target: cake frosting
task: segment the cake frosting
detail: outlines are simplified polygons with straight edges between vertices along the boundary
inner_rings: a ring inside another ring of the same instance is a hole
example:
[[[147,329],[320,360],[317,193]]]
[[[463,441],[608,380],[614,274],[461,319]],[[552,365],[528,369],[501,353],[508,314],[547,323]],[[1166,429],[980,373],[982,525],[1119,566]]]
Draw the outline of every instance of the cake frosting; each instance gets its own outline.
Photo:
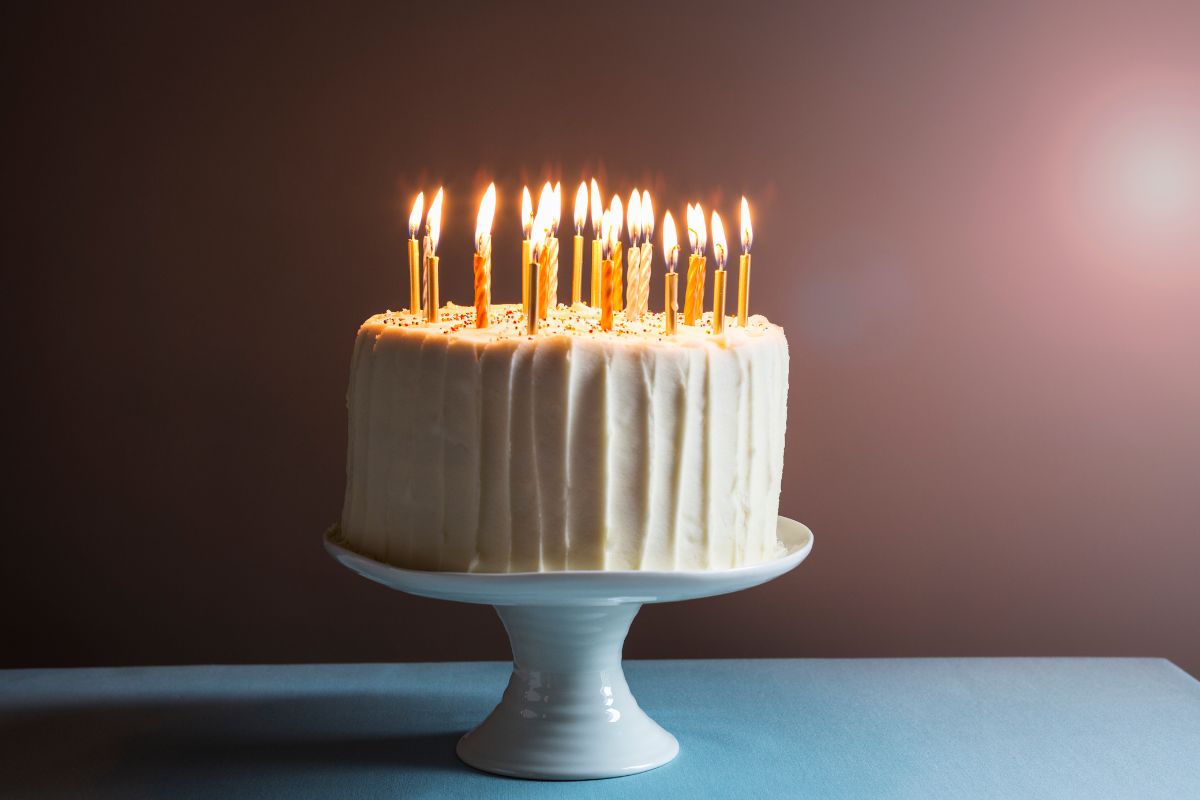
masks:
[[[347,484],[340,536],[344,545],[378,560],[414,569],[484,572],[580,570],[712,570],[757,563],[775,556],[788,385],[788,349],[783,330],[760,316],[713,336],[710,315],[666,337],[661,314],[649,314],[637,323],[618,318],[613,331],[601,331],[598,310],[582,305],[551,309],[536,335],[527,335],[520,305],[492,305],[491,326],[476,330],[473,307],[446,305],[434,324],[403,311],[369,317],[358,332],[351,365]]]

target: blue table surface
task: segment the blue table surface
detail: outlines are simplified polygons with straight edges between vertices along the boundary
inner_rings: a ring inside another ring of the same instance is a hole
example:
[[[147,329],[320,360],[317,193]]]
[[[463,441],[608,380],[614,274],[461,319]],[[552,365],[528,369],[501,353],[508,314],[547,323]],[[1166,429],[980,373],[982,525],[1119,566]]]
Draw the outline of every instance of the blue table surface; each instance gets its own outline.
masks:
[[[626,675],[643,708],[680,740],[682,752],[674,762],[642,775],[599,781],[544,783],[489,776],[462,765],[453,754],[457,738],[486,715],[504,688],[511,665],[497,662],[460,663],[112,668],[0,671],[0,797],[243,798],[513,797],[1004,798],[1200,798],[1200,683],[1167,661],[1154,659],[915,659],[903,660],[626,661]]]

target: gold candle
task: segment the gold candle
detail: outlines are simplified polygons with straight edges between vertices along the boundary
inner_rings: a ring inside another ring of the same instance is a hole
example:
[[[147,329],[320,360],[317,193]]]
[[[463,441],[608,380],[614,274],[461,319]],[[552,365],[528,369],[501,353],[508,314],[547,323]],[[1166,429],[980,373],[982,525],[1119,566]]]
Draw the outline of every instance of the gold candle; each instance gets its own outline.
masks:
[[[425,274],[424,289],[425,322],[434,323],[438,321],[439,301],[438,259],[436,251],[440,234],[440,224],[444,190],[439,188],[426,219],[426,225],[424,269]]]
[[[530,307],[530,270],[529,266],[531,262],[531,242],[527,237],[521,244],[522,284],[522,302],[523,312],[528,315]]]
[[[598,308],[601,304],[601,293],[602,251],[602,245],[598,238],[592,240],[591,253],[591,275],[590,298],[590,306]]]
[[[410,294],[409,310],[412,315],[417,316],[421,314],[421,274],[422,262],[420,250],[420,242],[418,238],[422,216],[424,211],[424,194],[420,192],[414,202],[410,215],[408,225],[410,236],[408,242],[408,258],[409,262]]]
[[[581,304],[581,296],[583,237],[577,233],[573,238],[573,273],[571,301],[572,305]]]
[[[738,295],[737,316],[737,322],[740,327],[747,327],[749,276],[751,265],[751,257],[748,253],[740,256],[739,261]]]
[[[614,272],[612,291],[612,303],[615,311],[619,311],[623,309],[622,272],[622,264],[623,260],[622,243],[618,241],[613,248],[612,257]]]
[[[727,272],[723,269],[716,269],[714,273],[714,290],[712,328],[712,333],[716,335],[724,332],[725,323],[726,278]]]
[[[538,292],[540,279],[536,279],[528,282],[530,292],[529,303],[526,307],[526,312],[527,334],[532,335],[536,334],[538,329],[538,317],[537,313],[530,313],[531,307],[535,312],[538,302]],[[531,264],[527,264],[525,271],[526,278],[528,279],[530,269],[535,269],[541,272],[536,261]]]
[[[716,263],[716,269],[714,273],[714,290],[712,324],[712,333],[716,335],[724,332],[725,322],[727,245],[722,222],[718,213],[714,210],[712,214],[712,233],[713,239],[714,259]]]
[[[737,316],[739,326],[743,327],[747,326],[749,285],[751,262],[751,252],[753,233],[749,208],[746,198],[743,196],[741,200],[741,234],[742,254],[739,260],[738,302]]]
[[[573,307],[582,302],[581,295],[583,238],[582,231],[586,222],[588,203],[588,194],[586,182],[581,182],[577,191],[574,212],[574,218],[575,234],[572,241],[573,249],[573,261],[571,303]]]
[[[590,200],[590,213],[593,236],[591,251],[590,292],[590,305],[594,308],[599,308],[601,304],[601,285],[603,228],[602,224],[605,211],[602,204],[602,198],[596,181],[593,177],[591,181]]]
[[[435,256],[430,256],[425,260],[428,271],[428,293],[426,311],[426,322],[435,323],[439,321],[439,287],[438,272],[439,258]]]
[[[529,265],[531,261],[532,247],[532,232],[534,223],[532,201],[528,186],[524,186],[522,194],[521,207],[521,222],[523,237],[521,248],[522,290],[522,303],[523,311],[527,316],[530,308],[529,299],[530,290],[529,283]]]
[[[668,335],[676,334],[677,310],[678,273],[671,271],[665,274],[664,297],[664,332]]]
[[[410,288],[410,298],[409,309],[412,314],[419,315],[421,311],[421,269],[420,246],[417,238],[409,238],[408,243],[408,249]]]
[[[668,271],[665,276],[664,293],[664,332],[668,335],[674,335],[676,331],[678,304],[678,274],[676,270],[679,250],[675,223],[669,210],[664,216],[663,229],[663,242],[664,258]]]

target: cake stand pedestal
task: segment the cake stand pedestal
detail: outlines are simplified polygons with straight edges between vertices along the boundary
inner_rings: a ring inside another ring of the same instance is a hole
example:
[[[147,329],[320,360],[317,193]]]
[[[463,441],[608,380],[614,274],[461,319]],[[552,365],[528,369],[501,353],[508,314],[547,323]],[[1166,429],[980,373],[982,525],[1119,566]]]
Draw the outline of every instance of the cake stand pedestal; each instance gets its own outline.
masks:
[[[695,599],[747,589],[780,576],[801,563],[811,550],[813,537],[807,526],[780,516],[776,530],[785,552],[770,561],[733,569],[710,571],[575,571],[532,573],[471,573],[410,570],[384,564],[346,549],[336,527],[326,534],[325,547],[343,566],[391,588],[429,598],[494,605],[507,631],[513,651],[514,669],[500,703],[478,727],[463,736],[456,747],[459,757],[469,765],[488,772],[526,778],[563,780],[606,778],[637,773],[663,765],[678,755],[678,741],[643,712],[629,690],[622,669],[622,644],[641,604]]]

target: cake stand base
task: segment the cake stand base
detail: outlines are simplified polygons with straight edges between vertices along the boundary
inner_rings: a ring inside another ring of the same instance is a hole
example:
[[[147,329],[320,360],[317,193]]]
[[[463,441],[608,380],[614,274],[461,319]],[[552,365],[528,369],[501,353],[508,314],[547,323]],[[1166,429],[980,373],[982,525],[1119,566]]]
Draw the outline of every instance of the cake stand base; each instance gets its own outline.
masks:
[[[488,772],[523,778],[566,780],[617,777],[649,770],[669,762],[680,751],[678,741],[644,713],[628,688],[621,665],[623,643],[633,619],[644,603],[677,601],[727,593],[759,585],[793,569],[810,553],[813,540],[811,532],[801,524],[780,516],[776,533],[785,550],[773,560],[738,568],[713,571],[576,571],[533,573],[463,573],[410,570],[384,564],[346,549],[336,528],[326,533],[325,548],[344,566],[392,588],[427,597],[495,605],[512,645],[514,669],[500,703],[478,727],[463,736],[457,747],[458,756],[469,765]]]
[[[463,737],[456,748],[462,761],[484,771],[519,777],[547,779],[584,779],[628,775],[657,767],[673,759],[680,748],[675,738],[647,716],[638,705],[626,683],[621,664],[621,647],[640,603],[605,606],[497,606],[497,610],[507,630],[513,650],[514,668],[501,702],[480,726]]]

